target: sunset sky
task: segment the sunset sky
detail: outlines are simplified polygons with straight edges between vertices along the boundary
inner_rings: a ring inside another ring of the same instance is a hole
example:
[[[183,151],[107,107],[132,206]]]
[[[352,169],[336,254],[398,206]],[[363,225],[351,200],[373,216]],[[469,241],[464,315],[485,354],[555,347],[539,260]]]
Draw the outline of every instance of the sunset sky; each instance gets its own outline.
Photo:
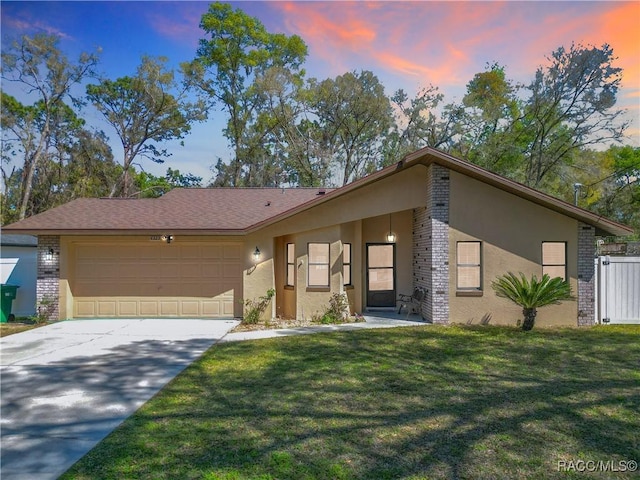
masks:
[[[537,69],[554,50],[561,46],[569,48],[572,42],[598,46],[609,44],[618,58],[615,65],[625,69],[617,107],[628,109],[633,125],[628,131],[628,144],[640,146],[640,2],[578,1],[467,2],[397,1],[373,2],[282,1],[278,2],[230,2],[235,6],[260,19],[269,31],[300,35],[310,48],[305,66],[308,76],[323,79],[351,71],[372,70],[385,86],[388,95],[400,87],[412,95],[420,88],[431,84],[438,87],[448,103],[462,100],[467,82],[487,65],[496,62],[505,67],[508,78],[528,84]],[[73,59],[80,52],[102,47],[100,71],[111,79],[134,73],[142,54],[168,56],[172,66],[193,58],[202,32],[199,28],[200,17],[207,10],[208,2],[57,2],[1,1],[2,47],[18,35],[45,32],[60,35],[62,49]],[[194,127],[184,146],[172,145],[173,156],[162,166],[142,165],[154,174],[162,174],[167,166],[200,175],[207,181],[211,176],[208,169],[219,157],[230,158],[226,143],[220,132],[225,119],[214,112],[216,119]],[[94,112],[88,110],[85,116],[113,139],[116,135]],[[116,160],[122,156],[120,150],[114,145]]]

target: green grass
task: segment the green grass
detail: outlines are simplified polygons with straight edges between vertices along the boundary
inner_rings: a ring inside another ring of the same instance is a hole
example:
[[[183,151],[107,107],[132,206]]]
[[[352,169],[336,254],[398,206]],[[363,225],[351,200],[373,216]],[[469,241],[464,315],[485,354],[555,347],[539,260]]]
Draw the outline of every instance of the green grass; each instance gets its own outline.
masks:
[[[558,461],[640,461],[640,326],[522,331],[516,329],[486,326],[424,327],[321,334],[228,344],[212,348],[61,477],[67,479],[330,479],[507,479],[584,478],[581,472],[558,472]],[[633,473],[608,471],[589,473],[587,478],[633,478]]]
[[[37,324],[27,319],[17,319],[13,322],[0,323],[0,337],[4,337],[43,326],[45,324]]]

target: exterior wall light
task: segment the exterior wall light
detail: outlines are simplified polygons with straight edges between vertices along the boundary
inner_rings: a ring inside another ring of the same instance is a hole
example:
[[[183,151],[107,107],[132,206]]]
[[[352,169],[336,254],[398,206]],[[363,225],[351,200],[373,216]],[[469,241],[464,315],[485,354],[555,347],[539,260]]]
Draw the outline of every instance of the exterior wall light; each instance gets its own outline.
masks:
[[[162,235],[160,238],[161,240],[167,242],[165,243],[170,244],[174,239],[173,235]]]
[[[256,263],[260,260],[261,256],[261,253],[257,245],[253,253],[253,258]]]
[[[391,218],[391,214],[389,214],[389,231],[386,237],[388,243],[395,243],[396,239],[396,235],[392,231]]]

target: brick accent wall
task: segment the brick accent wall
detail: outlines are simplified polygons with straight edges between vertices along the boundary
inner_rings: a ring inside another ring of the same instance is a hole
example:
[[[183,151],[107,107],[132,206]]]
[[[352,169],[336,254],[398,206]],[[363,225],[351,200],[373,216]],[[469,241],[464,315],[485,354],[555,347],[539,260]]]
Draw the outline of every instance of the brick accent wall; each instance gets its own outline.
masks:
[[[60,267],[60,236],[38,236],[37,279],[36,288],[37,308],[37,312],[44,316],[50,321],[55,321],[59,320],[59,289]]]
[[[578,227],[578,314],[577,322],[579,326],[593,325],[595,322],[595,265],[594,260],[596,252],[595,227],[579,222]]]
[[[414,287],[421,287],[427,290],[427,294],[421,310],[422,317],[435,323],[449,323],[449,317],[449,172],[446,168],[433,164],[429,168],[427,175],[426,198],[426,207],[414,209],[413,216],[413,247],[414,269]]]

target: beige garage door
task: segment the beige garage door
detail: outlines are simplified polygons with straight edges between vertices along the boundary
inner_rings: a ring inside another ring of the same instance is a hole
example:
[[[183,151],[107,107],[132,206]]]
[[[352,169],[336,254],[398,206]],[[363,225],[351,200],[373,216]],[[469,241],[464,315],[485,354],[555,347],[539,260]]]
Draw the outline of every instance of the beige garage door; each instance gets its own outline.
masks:
[[[74,317],[173,317],[218,318],[239,316],[242,283],[241,244],[190,244],[151,242],[142,244],[102,245],[76,245],[74,249],[74,274],[70,281],[74,302]]]

